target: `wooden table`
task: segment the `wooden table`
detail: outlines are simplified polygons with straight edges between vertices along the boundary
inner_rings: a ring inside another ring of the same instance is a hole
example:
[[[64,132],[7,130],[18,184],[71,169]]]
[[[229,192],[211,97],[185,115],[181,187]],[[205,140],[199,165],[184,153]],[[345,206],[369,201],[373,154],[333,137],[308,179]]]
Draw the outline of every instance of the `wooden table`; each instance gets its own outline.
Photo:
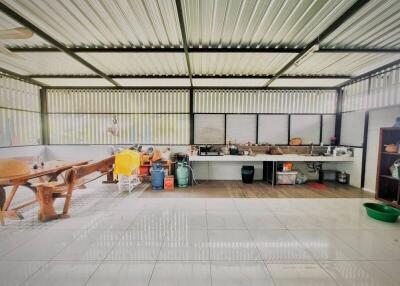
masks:
[[[11,209],[10,210],[10,206],[15,195],[17,191],[20,186],[25,186],[32,190],[36,195],[36,189],[35,185],[28,182],[33,179],[38,178],[42,182],[51,181],[55,181],[60,174],[74,166],[86,165],[90,161],[82,161],[69,163],[64,161],[48,161],[44,163],[44,167],[40,167],[37,169],[31,169],[30,173],[22,175],[0,178],[0,210],[2,210],[0,216],[0,220],[3,224],[3,217],[16,218],[23,219],[23,216],[17,211],[20,209],[36,202],[37,201],[36,197],[35,199],[24,203]],[[12,186],[12,189],[10,193],[7,198],[4,188],[6,186]],[[47,176],[47,180],[43,179]]]

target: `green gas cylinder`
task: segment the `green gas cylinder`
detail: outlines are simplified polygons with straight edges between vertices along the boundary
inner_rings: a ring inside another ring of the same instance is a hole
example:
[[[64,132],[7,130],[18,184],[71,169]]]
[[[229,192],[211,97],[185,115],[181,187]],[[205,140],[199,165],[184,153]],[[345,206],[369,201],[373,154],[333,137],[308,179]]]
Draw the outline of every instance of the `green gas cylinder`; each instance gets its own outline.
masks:
[[[187,187],[189,183],[189,167],[187,164],[187,162],[178,162],[178,166],[176,170],[177,184],[178,187]]]

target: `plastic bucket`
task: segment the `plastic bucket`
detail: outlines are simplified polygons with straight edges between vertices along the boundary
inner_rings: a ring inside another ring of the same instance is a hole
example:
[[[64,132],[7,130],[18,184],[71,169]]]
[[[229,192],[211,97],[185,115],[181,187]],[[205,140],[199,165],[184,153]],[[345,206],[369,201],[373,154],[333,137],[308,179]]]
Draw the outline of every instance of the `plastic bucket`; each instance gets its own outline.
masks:
[[[364,203],[367,213],[367,215],[374,219],[386,222],[390,222],[393,223],[397,221],[399,214],[400,216],[400,211],[394,208],[393,207],[375,203]]]

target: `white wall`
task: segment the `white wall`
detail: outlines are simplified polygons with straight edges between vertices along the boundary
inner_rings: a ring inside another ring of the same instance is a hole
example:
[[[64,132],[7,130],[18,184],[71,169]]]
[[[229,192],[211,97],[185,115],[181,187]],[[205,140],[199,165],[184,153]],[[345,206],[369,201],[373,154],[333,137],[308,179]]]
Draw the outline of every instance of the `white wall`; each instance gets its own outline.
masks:
[[[17,157],[41,156],[45,159],[45,147],[41,145],[37,146],[28,146],[14,147],[0,148],[0,157],[1,159]]]
[[[392,127],[395,121],[396,117],[400,117],[400,107],[396,107],[394,108],[389,108],[371,111],[369,115],[368,135],[367,146],[367,158],[366,163],[365,182],[364,189],[371,192],[375,192],[376,179],[377,167],[378,151],[379,143],[379,132],[381,127]]]
[[[363,143],[364,126],[365,118],[365,111],[357,111],[355,112],[351,112],[343,113],[342,116],[341,130],[340,143],[342,145],[358,146],[361,147]]]

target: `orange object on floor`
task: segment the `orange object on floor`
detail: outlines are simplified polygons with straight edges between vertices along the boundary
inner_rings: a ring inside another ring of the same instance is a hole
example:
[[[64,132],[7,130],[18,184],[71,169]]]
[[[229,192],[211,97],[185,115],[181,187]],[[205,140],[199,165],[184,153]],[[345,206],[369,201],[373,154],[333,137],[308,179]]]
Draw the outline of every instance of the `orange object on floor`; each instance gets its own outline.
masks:
[[[174,176],[166,176],[164,179],[164,190],[173,190],[174,188]]]

